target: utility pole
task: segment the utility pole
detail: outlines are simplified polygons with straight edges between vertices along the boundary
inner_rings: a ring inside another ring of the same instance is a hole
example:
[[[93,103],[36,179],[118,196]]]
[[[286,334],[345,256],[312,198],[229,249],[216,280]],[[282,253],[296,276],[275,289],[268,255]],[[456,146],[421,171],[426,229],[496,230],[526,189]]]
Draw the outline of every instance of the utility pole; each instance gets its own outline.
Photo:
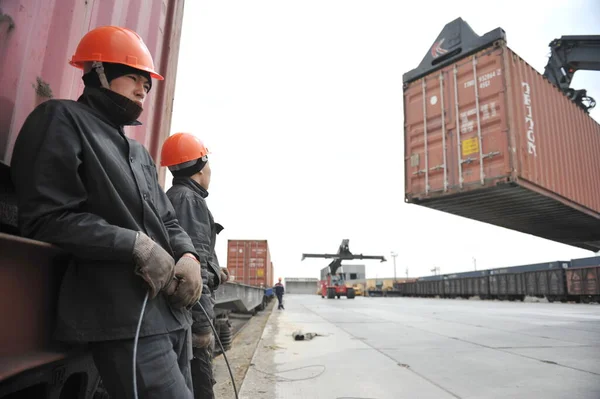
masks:
[[[471,258],[473,259],[474,266],[474,270],[477,271],[477,266],[476,259],[475,257]]]
[[[397,282],[396,273],[396,261],[397,253],[396,253],[392,251],[391,254],[392,258],[393,256],[394,268],[394,282]]]

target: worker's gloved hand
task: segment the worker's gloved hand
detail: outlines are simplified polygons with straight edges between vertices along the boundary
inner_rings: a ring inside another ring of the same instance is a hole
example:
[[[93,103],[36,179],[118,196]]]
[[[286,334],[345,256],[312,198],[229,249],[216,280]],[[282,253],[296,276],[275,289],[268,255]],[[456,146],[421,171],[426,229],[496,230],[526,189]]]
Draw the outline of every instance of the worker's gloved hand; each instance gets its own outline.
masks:
[[[229,281],[229,277],[230,275],[228,269],[224,267],[222,267],[221,270],[221,284],[223,284]]]
[[[159,245],[155,243],[152,239],[142,232],[138,232],[134,245],[133,254],[133,258],[135,265],[135,273],[144,279],[149,286],[149,296],[151,300],[173,280],[175,263],[173,257]]]
[[[170,304],[176,308],[191,307],[194,303],[198,301],[202,293],[203,285],[203,281],[200,263],[190,255],[183,255],[175,265],[175,278],[167,288],[166,292],[169,297]]]
[[[212,345],[213,335],[212,331],[209,331],[209,332],[197,334],[198,333],[192,333],[192,344],[193,348],[206,348]]]

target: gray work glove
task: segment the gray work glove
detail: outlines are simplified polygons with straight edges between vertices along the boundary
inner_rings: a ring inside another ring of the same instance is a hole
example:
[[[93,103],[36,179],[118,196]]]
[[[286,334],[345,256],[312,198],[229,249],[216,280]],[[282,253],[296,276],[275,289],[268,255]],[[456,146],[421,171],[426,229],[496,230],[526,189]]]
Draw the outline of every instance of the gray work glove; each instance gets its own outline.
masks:
[[[177,309],[185,307],[188,308],[194,305],[200,298],[202,293],[203,285],[200,262],[189,256],[183,255],[175,265],[175,278],[167,288],[166,292],[169,296],[169,300],[172,306]]]
[[[207,331],[209,332],[199,333],[192,333],[192,344],[193,348],[206,348],[212,345],[212,341],[214,338],[212,331]]]
[[[133,257],[135,265],[135,273],[144,279],[149,286],[149,297],[152,299],[171,282],[174,276],[175,268],[175,263],[173,257],[144,233],[138,232],[134,245],[133,253]]]
[[[230,275],[228,269],[225,267],[221,267],[221,284],[223,284],[229,281],[229,277]]]

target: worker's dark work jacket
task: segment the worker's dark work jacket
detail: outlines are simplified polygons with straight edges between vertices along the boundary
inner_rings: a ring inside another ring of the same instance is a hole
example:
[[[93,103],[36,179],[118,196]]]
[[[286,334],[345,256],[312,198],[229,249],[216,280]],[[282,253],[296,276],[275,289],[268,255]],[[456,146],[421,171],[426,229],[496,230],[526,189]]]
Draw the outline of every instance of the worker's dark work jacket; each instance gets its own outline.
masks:
[[[284,287],[279,281],[274,287],[276,296],[280,297],[283,296],[283,295],[285,291]]]
[[[177,261],[184,252],[196,253],[191,240],[178,223],[173,208],[159,185],[155,164],[146,149],[138,142],[126,137],[122,128],[109,119],[114,102],[100,89],[86,88],[79,100],[49,100],[38,106],[27,118],[15,144],[12,160],[11,171],[19,202],[19,227],[24,236],[54,244],[70,252],[73,256],[60,289],[56,338],[67,341],[93,341],[134,337],[147,286],[144,280],[135,274],[132,254],[137,230],[144,232],[169,252]],[[164,294],[160,293],[156,298],[148,302],[140,334],[144,336],[170,332],[191,326],[191,313],[187,310],[176,310],[170,307]]]
[[[190,237],[198,254],[202,268],[206,268],[209,275],[208,285],[210,292],[204,292],[201,301],[202,305],[212,319],[213,315],[211,297],[220,284],[220,267],[215,251],[215,244],[220,225],[216,224],[205,200],[208,195],[208,191],[190,177],[175,177],[171,188],[167,191],[167,195],[172,204],[181,225]],[[201,333],[211,331],[206,316],[196,305],[192,310],[194,322],[193,333]]]

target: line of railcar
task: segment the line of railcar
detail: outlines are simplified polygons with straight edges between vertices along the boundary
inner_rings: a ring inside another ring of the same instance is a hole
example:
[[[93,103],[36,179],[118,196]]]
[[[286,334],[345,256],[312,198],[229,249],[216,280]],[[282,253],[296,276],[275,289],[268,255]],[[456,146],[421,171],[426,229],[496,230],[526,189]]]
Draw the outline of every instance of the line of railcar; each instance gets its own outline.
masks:
[[[567,261],[558,261],[477,271],[421,277],[412,282],[403,282],[394,284],[395,295],[411,297],[468,298],[477,296],[482,299],[515,300],[523,301],[527,297],[545,298],[550,302],[559,301],[563,302],[572,301],[585,303],[600,302],[600,256],[569,260]]]

